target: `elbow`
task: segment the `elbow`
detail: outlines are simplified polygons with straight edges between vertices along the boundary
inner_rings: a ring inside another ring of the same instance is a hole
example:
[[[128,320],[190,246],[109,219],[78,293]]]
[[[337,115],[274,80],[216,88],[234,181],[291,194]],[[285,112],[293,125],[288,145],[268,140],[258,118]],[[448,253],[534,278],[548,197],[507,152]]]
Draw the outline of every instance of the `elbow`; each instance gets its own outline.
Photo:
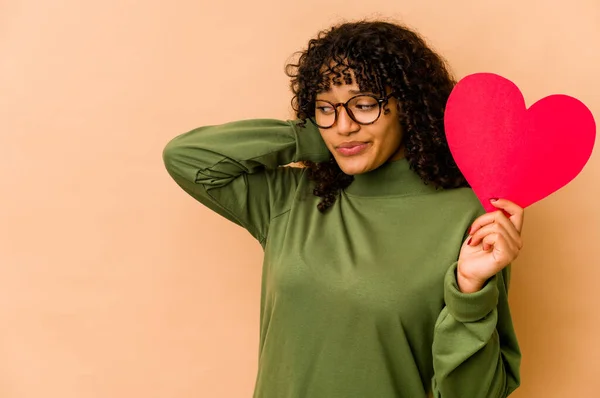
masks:
[[[179,142],[178,137],[175,137],[169,141],[163,149],[162,153],[162,157],[164,165],[169,174],[173,176],[177,174],[181,174],[178,167],[182,162],[183,149]]]
[[[167,170],[170,172],[174,169],[178,159],[181,157],[181,147],[178,143],[177,136],[169,141],[163,149],[162,156],[163,162]]]

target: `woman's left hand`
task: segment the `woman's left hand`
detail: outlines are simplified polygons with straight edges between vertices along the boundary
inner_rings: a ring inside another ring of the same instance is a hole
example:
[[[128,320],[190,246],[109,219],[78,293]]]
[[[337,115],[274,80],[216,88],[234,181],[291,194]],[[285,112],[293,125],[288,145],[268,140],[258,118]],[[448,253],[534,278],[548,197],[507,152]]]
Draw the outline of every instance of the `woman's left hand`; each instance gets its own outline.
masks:
[[[490,202],[499,210],[482,215],[473,222],[468,237],[462,246],[458,261],[457,280],[460,290],[465,293],[472,293],[480,290],[488,279],[496,274],[517,258],[523,246],[521,235],[524,216],[524,209],[512,202],[504,199]]]

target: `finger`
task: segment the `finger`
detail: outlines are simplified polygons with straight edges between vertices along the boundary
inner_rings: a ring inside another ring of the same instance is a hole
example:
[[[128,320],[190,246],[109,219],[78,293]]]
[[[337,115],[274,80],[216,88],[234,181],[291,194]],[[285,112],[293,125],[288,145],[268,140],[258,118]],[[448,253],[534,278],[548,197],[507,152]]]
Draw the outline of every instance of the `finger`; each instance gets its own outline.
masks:
[[[505,232],[507,233],[510,240],[514,242],[517,247],[522,248],[522,240],[521,235],[514,224],[506,216],[501,210],[495,212],[494,224],[498,224],[502,226]]]
[[[519,253],[519,252],[512,249],[502,235],[493,233],[486,236],[483,241],[482,244],[484,251],[493,251],[493,257],[497,265],[505,266],[516,259]]]
[[[489,224],[494,223],[496,215],[495,212],[490,212],[482,215],[475,219],[471,226],[469,231],[469,235],[473,235],[476,231],[485,226]]]
[[[520,250],[520,236],[519,241],[515,240],[509,231],[507,231],[506,226],[496,222],[485,226],[479,229],[472,237],[468,244],[471,246],[476,246],[485,241],[485,238],[489,235],[497,235],[502,237],[512,251]],[[510,224],[510,228],[513,232],[513,233],[517,234],[512,225],[508,220],[505,221]],[[483,248],[487,251],[487,246]]]
[[[523,224],[524,218],[524,209],[518,205],[513,202],[506,199],[491,199],[490,202],[493,206],[506,212],[508,218],[514,225],[518,232],[521,232]]]
[[[498,241],[499,237],[499,233],[492,233],[485,235],[485,236],[482,241],[482,247],[483,251],[489,251],[489,250],[494,248],[494,247]]]
[[[469,235],[473,235],[481,228],[487,225],[494,223],[499,223],[506,226],[507,230],[510,229],[515,230],[511,235],[516,239],[520,239],[520,236],[516,228],[507,217],[501,210],[491,212],[487,213],[477,218],[473,223],[469,231]]]

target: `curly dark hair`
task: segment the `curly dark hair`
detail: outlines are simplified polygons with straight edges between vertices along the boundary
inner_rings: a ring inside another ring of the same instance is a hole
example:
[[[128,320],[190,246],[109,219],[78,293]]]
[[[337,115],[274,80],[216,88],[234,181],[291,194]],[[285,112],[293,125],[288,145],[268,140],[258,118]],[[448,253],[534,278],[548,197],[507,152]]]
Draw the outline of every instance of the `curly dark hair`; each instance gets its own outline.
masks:
[[[286,73],[291,79],[291,88],[293,93],[292,106],[298,118],[304,121],[314,118],[316,97],[318,93],[329,90],[330,85],[353,84],[353,75],[360,90],[385,95],[387,87],[395,92],[402,111],[400,118],[406,157],[412,170],[416,172],[426,184],[431,183],[437,188],[447,189],[469,186],[450,153],[444,131],[444,113],[446,102],[455,83],[442,58],[431,49],[417,33],[401,25],[382,21],[361,21],[344,23],[318,33],[317,37],[310,40],[307,49],[299,53],[297,62],[286,65]],[[317,208],[323,213],[333,205],[340,190],[349,186],[354,178],[342,172],[333,156],[329,161],[316,163],[308,161],[303,162],[308,169],[308,177],[316,183],[314,194],[322,198]]]

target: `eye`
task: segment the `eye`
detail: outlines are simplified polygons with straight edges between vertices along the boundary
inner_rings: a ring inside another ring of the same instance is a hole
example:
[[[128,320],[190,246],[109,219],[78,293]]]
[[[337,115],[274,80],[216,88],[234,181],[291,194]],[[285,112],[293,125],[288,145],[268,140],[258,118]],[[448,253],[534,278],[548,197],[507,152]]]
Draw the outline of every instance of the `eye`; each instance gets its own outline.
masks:
[[[376,104],[356,104],[356,109],[360,111],[368,111],[373,110],[376,106]]]
[[[334,113],[334,107],[330,104],[326,102],[322,102],[317,101],[315,108],[317,112],[326,115],[330,115]]]
[[[356,112],[367,113],[371,112],[376,111],[379,105],[377,101],[374,97],[365,95],[361,95],[356,97],[351,100],[349,104],[351,109]]]

